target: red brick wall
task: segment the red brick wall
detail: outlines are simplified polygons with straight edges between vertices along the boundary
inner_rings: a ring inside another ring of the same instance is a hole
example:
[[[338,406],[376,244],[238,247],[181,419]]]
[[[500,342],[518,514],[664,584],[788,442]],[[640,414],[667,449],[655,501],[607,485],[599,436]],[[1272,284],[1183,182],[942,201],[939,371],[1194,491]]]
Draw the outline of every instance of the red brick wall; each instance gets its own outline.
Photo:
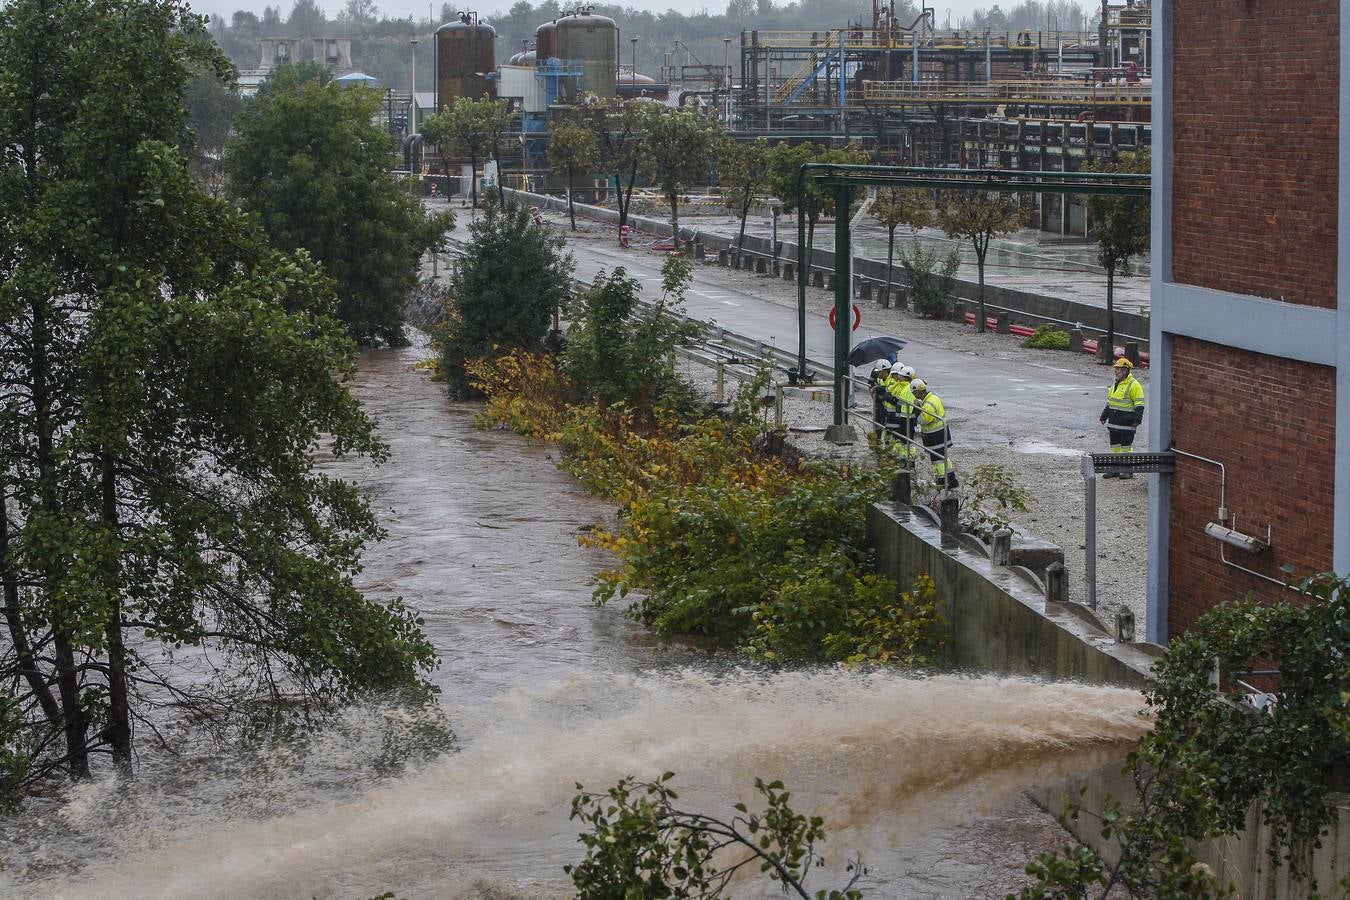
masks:
[[[1173,140],[1174,144],[1173,275],[1180,283],[1327,308],[1336,306],[1339,21],[1337,0],[1174,0]]]
[[[1332,558],[1335,401],[1334,368],[1237,350],[1200,340],[1174,337],[1172,421],[1175,448],[1222,462],[1227,468],[1228,507],[1242,533],[1264,537],[1267,524],[1272,528],[1272,549],[1258,556],[1227,547],[1227,559],[1275,578],[1282,578],[1281,565],[1292,564],[1300,575],[1330,569]],[[1173,636],[1188,627],[1204,610],[1222,601],[1240,599],[1253,591],[1259,598],[1294,597],[1280,587],[1222,564],[1217,540],[1204,534],[1205,523],[1216,521],[1220,486],[1218,468],[1179,456],[1171,493],[1168,629]]]

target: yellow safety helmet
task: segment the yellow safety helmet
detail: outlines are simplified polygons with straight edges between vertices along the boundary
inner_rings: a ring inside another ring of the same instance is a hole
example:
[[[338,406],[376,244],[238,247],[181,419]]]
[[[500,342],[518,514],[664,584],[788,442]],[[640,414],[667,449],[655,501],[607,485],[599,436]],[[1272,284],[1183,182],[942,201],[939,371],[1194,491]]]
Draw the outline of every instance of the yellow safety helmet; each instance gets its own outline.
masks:
[[[1114,367],[1123,367],[1127,369],[1132,369],[1134,366],[1132,362],[1126,357],[1122,357],[1114,361]]]

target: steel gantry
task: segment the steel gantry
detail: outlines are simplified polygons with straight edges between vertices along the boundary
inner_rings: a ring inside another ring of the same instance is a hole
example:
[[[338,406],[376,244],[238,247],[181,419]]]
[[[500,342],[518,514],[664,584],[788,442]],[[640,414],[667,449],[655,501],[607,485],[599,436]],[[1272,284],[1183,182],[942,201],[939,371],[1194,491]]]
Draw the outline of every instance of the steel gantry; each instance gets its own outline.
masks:
[[[806,184],[808,177],[833,190],[836,204],[834,268],[835,313],[833,426],[835,435],[842,436],[847,420],[845,402],[851,334],[852,266],[850,216],[850,193],[854,188],[875,186],[948,190],[977,190],[1007,193],[1052,193],[1149,197],[1151,180],[1148,174],[872,166],[809,162],[800,167],[797,194],[798,225],[797,260],[799,340],[797,378],[805,382],[811,379],[806,360],[806,282],[810,272],[806,267]]]

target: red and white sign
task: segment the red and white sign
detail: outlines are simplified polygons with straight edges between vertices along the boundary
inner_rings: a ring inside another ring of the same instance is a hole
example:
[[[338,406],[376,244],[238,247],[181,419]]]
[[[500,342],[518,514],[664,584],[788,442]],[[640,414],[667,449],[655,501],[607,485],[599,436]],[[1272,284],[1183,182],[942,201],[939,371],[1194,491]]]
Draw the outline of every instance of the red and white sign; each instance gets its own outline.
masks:
[[[629,247],[629,225],[622,225],[619,231],[619,246],[625,249]]]
[[[534,223],[538,226],[542,226],[543,222],[540,210],[538,206],[532,206],[530,209]]]
[[[852,306],[853,319],[851,331],[855,331],[859,328],[861,320],[861,311],[858,305],[854,304]],[[828,320],[832,329],[835,328],[837,321],[837,309],[832,307],[829,312]]]

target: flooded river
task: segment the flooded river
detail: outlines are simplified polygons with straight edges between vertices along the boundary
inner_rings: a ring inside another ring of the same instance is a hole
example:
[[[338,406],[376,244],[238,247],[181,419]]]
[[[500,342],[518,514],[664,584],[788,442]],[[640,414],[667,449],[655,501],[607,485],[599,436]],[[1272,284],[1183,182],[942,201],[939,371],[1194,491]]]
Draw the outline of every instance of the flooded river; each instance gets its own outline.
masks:
[[[1017,887],[1027,857],[1064,839],[1052,821],[1019,796],[1026,787],[1108,761],[1141,729],[1139,696],[1127,691],[1001,679],[747,670],[687,649],[664,650],[615,608],[595,609],[587,582],[607,559],[576,544],[577,531],[611,514],[554,468],[553,451],[505,433],[475,430],[472,406],[448,403],[441,387],[411,369],[419,350],[367,353],[356,388],[393,449],[387,465],[343,464],[339,470],[366,485],[390,537],[370,552],[360,583],[373,595],[404,597],[423,617],[443,662],[434,676],[460,751],[400,767],[387,765],[391,738],[417,729],[390,711],[358,708],[304,746],[229,757],[146,762],[147,775],[130,784],[99,780],[4,824],[0,893],[21,897],[366,898],[389,890],[404,898],[570,897],[561,866],[580,857],[568,809],[575,781],[600,791],[626,773],[649,779],[673,769],[684,808],[722,813],[749,794],[754,777],[780,778],[792,789],[796,808],[825,816],[832,833],[826,856],[837,868],[856,850],[869,867],[868,898],[992,897]]]

